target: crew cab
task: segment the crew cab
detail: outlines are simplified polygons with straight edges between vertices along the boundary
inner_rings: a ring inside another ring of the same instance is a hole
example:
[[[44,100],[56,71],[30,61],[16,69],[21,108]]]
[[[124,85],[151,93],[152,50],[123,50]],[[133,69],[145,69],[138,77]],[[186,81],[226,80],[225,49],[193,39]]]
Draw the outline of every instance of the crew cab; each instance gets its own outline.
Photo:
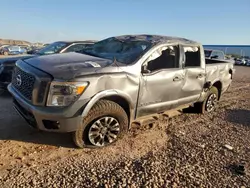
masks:
[[[143,117],[161,113],[184,106],[194,106],[202,113],[213,111],[222,95],[230,87],[235,70],[233,61],[214,61],[210,59],[205,59],[203,46],[197,42],[183,38],[153,35],[124,35],[105,39],[94,44],[91,48],[84,50],[80,53],[73,52],[69,53],[35,57],[17,61],[11,84],[7,85],[9,92],[13,95],[15,108],[26,121],[33,127],[44,131],[61,132],[72,132],[74,142],[80,149],[86,146],[99,147],[110,145],[128,131],[132,123]]]
[[[15,62],[19,59],[23,59],[23,60],[31,58],[35,56],[47,55],[52,54],[65,53],[69,52],[80,51],[85,48],[90,46],[96,41],[58,41],[51,44],[41,49],[37,52],[35,54],[29,55],[29,54],[22,56],[3,58],[0,59],[0,89],[4,89],[5,90],[7,86],[11,81],[11,77],[13,69]]]

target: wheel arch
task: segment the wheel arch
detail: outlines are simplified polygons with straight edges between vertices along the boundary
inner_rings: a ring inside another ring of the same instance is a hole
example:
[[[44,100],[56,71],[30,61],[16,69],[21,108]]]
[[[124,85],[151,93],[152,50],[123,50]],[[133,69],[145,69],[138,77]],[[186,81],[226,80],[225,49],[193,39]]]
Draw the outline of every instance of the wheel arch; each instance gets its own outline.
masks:
[[[218,80],[219,81],[214,82],[212,86],[216,87],[218,91],[218,99],[220,99],[222,90],[222,82]]]
[[[132,99],[126,94],[120,91],[114,90],[109,90],[107,91],[103,91],[99,93],[98,93],[93,97],[91,99],[87,104],[83,110],[81,116],[83,117],[87,116],[88,113],[91,109],[98,101],[103,100],[108,100],[112,101],[116,103],[122,107],[126,113],[128,117],[129,122],[129,126],[133,119],[134,109],[133,102],[132,104]]]

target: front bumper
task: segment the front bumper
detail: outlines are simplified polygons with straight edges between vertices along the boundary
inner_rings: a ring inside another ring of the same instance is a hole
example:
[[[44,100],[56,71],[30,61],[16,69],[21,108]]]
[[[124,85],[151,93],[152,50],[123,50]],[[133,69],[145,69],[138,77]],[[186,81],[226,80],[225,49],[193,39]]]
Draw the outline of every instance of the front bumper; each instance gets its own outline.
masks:
[[[77,103],[69,107],[65,108],[49,107],[39,106],[35,106],[31,104],[20,96],[17,91],[13,88],[11,84],[7,86],[10,93],[11,93],[14,99],[13,98],[14,107],[17,111],[28,123],[30,125],[34,128],[45,131],[54,132],[71,132],[76,131],[79,126],[80,124],[81,126],[82,118],[81,113],[84,108],[82,101],[81,100],[81,104]],[[87,104],[87,99],[86,102],[83,102]]]

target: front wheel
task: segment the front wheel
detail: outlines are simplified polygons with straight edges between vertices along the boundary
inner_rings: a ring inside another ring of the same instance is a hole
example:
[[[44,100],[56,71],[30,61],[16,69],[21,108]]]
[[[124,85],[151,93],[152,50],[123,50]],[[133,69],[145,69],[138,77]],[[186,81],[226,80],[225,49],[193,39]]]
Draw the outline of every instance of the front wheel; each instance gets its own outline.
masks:
[[[78,129],[78,130],[73,133],[73,140],[77,147],[81,148],[89,146],[90,147],[102,147],[107,146],[117,141],[128,129],[128,117],[126,113],[122,107],[116,103],[108,100],[101,100],[97,102],[89,112],[87,116],[83,119],[82,123]]]

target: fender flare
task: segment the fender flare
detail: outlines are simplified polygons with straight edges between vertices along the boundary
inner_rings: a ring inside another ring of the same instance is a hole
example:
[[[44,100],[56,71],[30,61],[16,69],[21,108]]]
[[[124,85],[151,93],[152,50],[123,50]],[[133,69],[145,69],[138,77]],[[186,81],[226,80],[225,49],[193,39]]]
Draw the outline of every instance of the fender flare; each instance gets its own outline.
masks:
[[[128,102],[130,110],[131,117],[132,117],[132,113],[134,109],[133,105],[132,107],[133,102],[132,104],[132,99],[125,93],[121,91],[117,90],[104,90],[106,91],[102,91],[93,96],[87,104],[83,110],[82,114],[80,115],[83,117],[87,116],[87,115],[90,110],[96,103],[98,101],[103,98],[111,96],[119,96],[123,98]]]
[[[220,82],[222,85],[222,83],[220,79],[217,78],[211,81],[206,81],[206,82],[209,86],[209,88],[213,86],[216,82]]]

